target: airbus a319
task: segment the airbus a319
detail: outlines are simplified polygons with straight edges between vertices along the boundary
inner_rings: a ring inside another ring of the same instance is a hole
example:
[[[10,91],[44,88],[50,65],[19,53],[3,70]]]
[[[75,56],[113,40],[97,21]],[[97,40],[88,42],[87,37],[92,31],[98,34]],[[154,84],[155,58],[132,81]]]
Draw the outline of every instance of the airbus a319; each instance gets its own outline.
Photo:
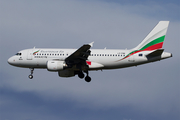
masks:
[[[85,78],[86,83],[91,81],[91,77],[89,77],[89,71],[96,70],[111,69],[115,69],[128,67],[135,66],[148,63],[162,60],[167,58],[172,57],[172,54],[164,51],[162,48],[167,30],[168,29],[169,21],[160,21],[155,27],[140,44],[136,47],[132,49],[127,50],[117,49],[89,49],[93,46],[93,42],[89,44],[85,44],[78,49],[56,49],[36,48],[23,50],[8,59],[8,63],[13,66],[25,68],[30,68],[31,72],[28,77],[31,79],[33,78],[33,72],[35,68],[42,69],[47,69],[48,71],[57,72],[60,77],[72,77],[76,75],[80,78]]]

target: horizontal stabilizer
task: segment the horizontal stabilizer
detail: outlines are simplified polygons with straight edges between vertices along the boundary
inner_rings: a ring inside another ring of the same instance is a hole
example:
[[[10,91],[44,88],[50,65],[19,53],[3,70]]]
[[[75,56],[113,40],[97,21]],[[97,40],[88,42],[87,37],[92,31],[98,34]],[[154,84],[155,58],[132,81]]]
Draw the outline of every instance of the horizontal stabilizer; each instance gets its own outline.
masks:
[[[160,49],[156,50],[151,53],[145,56],[148,57],[152,57],[159,56],[163,53],[164,49]]]

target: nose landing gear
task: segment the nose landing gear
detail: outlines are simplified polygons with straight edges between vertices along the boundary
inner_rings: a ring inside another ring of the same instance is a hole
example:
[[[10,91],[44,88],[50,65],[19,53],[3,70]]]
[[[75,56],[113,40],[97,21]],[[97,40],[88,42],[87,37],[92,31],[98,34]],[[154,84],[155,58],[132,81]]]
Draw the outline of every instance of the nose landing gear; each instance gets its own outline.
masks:
[[[28,76],[30,80],[31,79],[33,78],[33,74],[34,68],[30,68],[31,72],[32,73]]]

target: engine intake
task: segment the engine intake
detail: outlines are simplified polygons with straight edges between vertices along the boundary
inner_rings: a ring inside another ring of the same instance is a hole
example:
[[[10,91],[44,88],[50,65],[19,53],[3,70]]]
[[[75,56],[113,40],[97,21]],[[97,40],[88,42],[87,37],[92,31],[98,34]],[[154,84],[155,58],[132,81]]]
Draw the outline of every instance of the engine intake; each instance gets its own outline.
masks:
[[[47,64],[47,70],[50,71],[59,71],[64,69],[67,65],[66,66],[65,61],[55,61],[51,60],[53,61],[48,61]]]

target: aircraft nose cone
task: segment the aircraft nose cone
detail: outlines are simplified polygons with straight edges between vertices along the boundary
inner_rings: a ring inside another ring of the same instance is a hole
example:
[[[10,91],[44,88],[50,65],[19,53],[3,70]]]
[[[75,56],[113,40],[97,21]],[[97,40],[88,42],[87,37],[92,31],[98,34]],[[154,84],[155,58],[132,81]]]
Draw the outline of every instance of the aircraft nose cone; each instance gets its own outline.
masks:
[[[8,63],[11,65],[12,65],[14,61],[12,57],[8,59]]]

